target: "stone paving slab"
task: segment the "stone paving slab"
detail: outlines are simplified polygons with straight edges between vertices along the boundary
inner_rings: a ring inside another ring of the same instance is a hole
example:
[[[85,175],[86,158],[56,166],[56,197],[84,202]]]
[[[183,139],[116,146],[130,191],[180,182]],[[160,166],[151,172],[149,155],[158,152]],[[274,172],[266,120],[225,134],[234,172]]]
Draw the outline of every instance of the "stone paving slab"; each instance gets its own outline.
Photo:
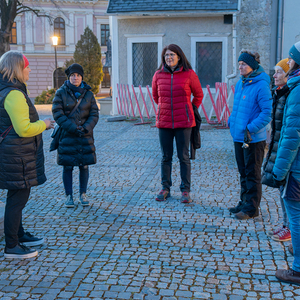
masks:
[[[139,299],[151,300],[216,299],[300,299],[300,287],[279,283],[274,275],[277,268],[287,268],[293,260],[287,249],[289,242],[279,244],[268,237],[266,232],[282,222],[278,190],[264,187],[261,208],[261,216],[253,220],[241,221],[233,219],[227,209],[237,203],[239,194],[239,178],[234,158],[233,143],[228,129],[202,130],[202,147],[192,164],[192,190],[193,204],[180,204],[180,180],[178,159],[174,156],[172,179],[173,179],[172,197],[163,203],[154,201],[155,196],[160,189],[160,152],[157,129],[148,125],[136,126],[129,122],[111,123],[105,122],[107,116],[101,116],[95,132],[98,163],[90,168],[90,178],[88,194],[93,204],[89,207],[77,206],[73,209],[64,207],[64,194],[62,184],[62,167],[56,165],[56,153],[48,152],[50,141],[50,132],[44,132],[44,146],[46,158],[46,172],[48,180],[44,185],[33,189],[23,217],[24,227],[33,233],[46,238],[47,242],[38,249],[39,257],[25,260],[6,260],[0,252],[0,299]],[[75,199],[78,199],[78,171],[74,170]],[[0,190],[0,200],[4,203],[6,192]],[[4,239],[1,238],[0,245],[4,249]]]

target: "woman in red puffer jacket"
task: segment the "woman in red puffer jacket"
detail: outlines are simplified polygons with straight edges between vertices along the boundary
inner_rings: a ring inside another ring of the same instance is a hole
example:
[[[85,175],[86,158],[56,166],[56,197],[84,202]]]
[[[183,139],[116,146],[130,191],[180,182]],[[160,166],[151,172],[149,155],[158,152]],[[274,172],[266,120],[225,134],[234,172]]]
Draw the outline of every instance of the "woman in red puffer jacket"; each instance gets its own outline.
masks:
[[[156,119],[156,125],[159,129],[159,135],[160,143],[163,155],[161,165],[162,189],[156,198],[157,201],[163,201],[170,197],[170,188],[172,185],[171,177],[173,149],[173,141],[175,136],[177,152],[180,163],[181,184],[180,187],[182,194],[181,203],[189,203],[192,201],[190,197],[191,167],[189,156],[189,145],[192,127],[196,126],[192,104],[198,108],[202,102],[203,96],[202,88],[198,77],[192,68],[181,48],[178,45],[170,44],[163,49],[161,56],[161,65],[154,75],[152,82],[152,92],[154,101],[158,104]],[[194,97],[191,103],[191,93]]]

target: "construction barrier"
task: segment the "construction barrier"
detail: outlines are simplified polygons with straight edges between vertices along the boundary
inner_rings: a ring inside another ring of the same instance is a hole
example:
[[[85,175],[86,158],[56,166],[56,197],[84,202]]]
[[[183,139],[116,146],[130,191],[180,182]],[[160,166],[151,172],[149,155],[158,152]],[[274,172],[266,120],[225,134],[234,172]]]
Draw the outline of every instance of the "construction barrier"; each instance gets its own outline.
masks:
[[[150,89],[148,85],[144,88],[131,86],[123,84],[117,84],[117,91],[118,97],[116,97],[116,103],[118,114],[123,115],[132,120],[138,116],[141,118],[141,122],[136,124],[150,124],[150,118],[156,115],[156,105],[153,99]],[[228,95],[228,88],[226,83],[216,82],[214,92],[208,84],[207,84],[202,103],[199,108],[200,115],[203,114],[208,124],[220,126],[224,128],[227,128],[228,119],[230,115],[229,104],[234,95],[234,87],[232,85]],[[147,118],[147,123],[145,120]]]

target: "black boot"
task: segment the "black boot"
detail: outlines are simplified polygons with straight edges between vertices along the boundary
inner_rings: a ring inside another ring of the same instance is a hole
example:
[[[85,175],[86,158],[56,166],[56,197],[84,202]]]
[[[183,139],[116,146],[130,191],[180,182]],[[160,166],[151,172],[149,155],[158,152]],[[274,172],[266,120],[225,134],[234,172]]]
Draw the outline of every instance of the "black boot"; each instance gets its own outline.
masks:
[[[232,207],[228,209],[230,213],[235,214],[241,211],[244,205],[244,201],[240,200],[237,206],[236,207]]]

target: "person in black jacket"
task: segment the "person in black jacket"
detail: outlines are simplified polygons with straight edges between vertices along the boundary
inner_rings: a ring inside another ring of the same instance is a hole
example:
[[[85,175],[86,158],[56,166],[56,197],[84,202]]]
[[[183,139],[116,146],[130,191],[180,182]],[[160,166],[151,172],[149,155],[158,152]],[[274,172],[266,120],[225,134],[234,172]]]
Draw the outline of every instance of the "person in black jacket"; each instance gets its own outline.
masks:
[[[72,183],[72,174],[74,166],[79,166],[80,196],[79,200],[82,206],[88,206],[89,202],[86,195],[89,175],[88,165],[96,164],[96,157],[93,133],[93,130],[99,119],[99,112],[98,107],[90,86],[86,84],[83,80],[84,71],[81,65],[75,63],[68,67],[65,72],[68,79],[61,88],[57,90],[53,102],[52,111],[55,122],[62,128],[58,148],[57,164],[63,166],[63,179],[64,187],[67,199],[65,205],[67,207],[74,207]],[[75,111],[70,117],[68,117],[79,101],[81,101]]]
[[[287,85],[287,79],[286,74],[289,69],[288,60],[287,58],[280,61],[275,67],[275,74],[273,75],[275,82],[275,88],[273,91],[273,106],[272,110],[271,133],[271,140],[269,146],[269,148],[263,168],[262,177],[262,183],[266,185],[271,187],[275,187],[272,172],[275,161],[277,154],[278,145],[280,138],[281,131],[285,104],[289,93],[289,89]],[[291,240],[291,234],[289,228],[289,222],[283,199],[282,199],[281,194],[280,198],[283,215],[283,225],[276,229],[267,233],[273,240],[282,242]],[[283,188],[280,189],[280,194],[283,192]]]
[[[38,255],[37,250],[27,247],[36,246],[43,244],[44,239],[36,237],[29,233],[24,231],[22,220],[22,212],[29,198],[31,188],[42,184],[47,180],[44,171],[44,159],[42,133],[45,129],[53,128],[54,121],[49,119],[39,120],[38,114],[27,93],[27,89],[25,84],[29,79],[30,68],[27,58],[19,52],[15,51],[9,51],[1,56],[0,61],[0,169],[0,189],[8,189],[7,195],[4,218],[5,248],[4,253],[4,257],[21,259],[34,257]]]

